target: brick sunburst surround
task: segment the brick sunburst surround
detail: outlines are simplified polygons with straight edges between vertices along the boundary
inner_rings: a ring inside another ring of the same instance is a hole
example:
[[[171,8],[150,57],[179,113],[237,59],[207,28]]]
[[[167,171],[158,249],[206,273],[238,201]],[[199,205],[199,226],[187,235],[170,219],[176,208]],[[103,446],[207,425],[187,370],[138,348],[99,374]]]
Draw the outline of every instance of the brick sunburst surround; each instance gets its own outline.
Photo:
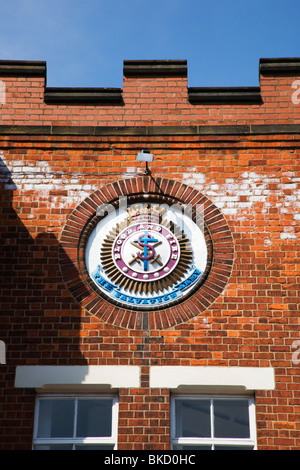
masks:
[[[159,329],[172,327],[189,320],[205,311],[218,297],[224,289],[230,277],[234,260],[234,249],[232,236],[226,220],[218,208],[206,197],[200,192],[192,187],[175,180],[146,176],[121,180],[107,185],[93,193],[78,205],[69,218],[61,236],[59,258],[62,275],[67,286],[73,296],[90,314],[95,315],[101,320],[118,327],[132,329]],[[89,235],[101,218],[97,213],[97,209],[103,204],[113,204],[117,209],[120,197],[127,197],[128,204],[143,202],[156,202],[168,204],[189,204],[195,210],[201,206],[204,217],[204,230],[208,251],[208,264],[200,286],[197,291],[193,293],[182,302],[161,310],[152,310],[144,311],[132,310],[115,305],[103,296],[90,278],[85,266],[85,248]]]

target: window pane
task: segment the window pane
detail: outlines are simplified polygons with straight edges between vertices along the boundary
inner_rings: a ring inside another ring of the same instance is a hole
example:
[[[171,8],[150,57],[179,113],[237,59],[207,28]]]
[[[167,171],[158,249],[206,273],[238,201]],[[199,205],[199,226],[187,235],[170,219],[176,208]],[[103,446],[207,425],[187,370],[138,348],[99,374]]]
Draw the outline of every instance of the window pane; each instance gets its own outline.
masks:
[[[114,450],[114,445],[77,445],[75,450]]]
[[[63,445],[40,445],[34,446],[34,450],[72,450],[72,445],[65,444]]]
[[[78,401],[78,407],[77,430],[77,437],[104,437],[111,436],[112,430],[112,407],[113,403],[112,399],[88,399],[90,400],[82,399]]]
[[[211,450],[211,446],[206,445],[200,446],[202,445],[194,445],[196,446],[188,445],[176,445],[172,447],[174,451],[175,450]]]
[[[215,437],[236,438],[250,438],[249,422],[248,400],[214,400],[214,421]]]
[[[74,400],[54,399],[47,399],[39,401],[39,412],[38,433],[37,437],[42,438],[48,438],[73,437],[74,406]]]
[[[215,450],[253,450],[253,447],[241,446],[215,446]]]
[[[175,399],[176,412],[176,436],[180,437],[210,437],[211,433],[210,428],[210,400],[181,399]]]

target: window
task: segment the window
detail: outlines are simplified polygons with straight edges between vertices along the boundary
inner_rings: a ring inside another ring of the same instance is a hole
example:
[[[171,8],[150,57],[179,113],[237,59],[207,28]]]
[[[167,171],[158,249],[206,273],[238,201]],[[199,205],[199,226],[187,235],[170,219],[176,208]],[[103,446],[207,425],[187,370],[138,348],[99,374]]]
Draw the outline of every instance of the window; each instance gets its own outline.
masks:
[[[252,450],[256,448],[256,439],[255,416],[254,399],[249,397],[225,396],[203,396],[180,395],[172,397],[171,408],[171,444],[173,450]]]
[[[33,446],[34,450],[111,450],[116,449],[117,433],[117,425],[118,403],[116,397],[112,396],[58,396],[51,395],[47,396],[42,396],[37,398],[35,418]]]

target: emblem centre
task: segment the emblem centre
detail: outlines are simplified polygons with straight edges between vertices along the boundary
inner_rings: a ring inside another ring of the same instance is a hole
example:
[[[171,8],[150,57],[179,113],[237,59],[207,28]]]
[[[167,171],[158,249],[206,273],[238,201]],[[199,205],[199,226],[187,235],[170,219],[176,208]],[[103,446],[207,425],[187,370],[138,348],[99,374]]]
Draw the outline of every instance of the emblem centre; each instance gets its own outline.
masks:
[[[149,232],[145,231],[145,236],[140,236],[137,242],[139,246],[143,250],[143,254],[139,253],[137,253],[137,257],[144,262],[144,271],[148,271],[148,261],[150,260],[155,261],[160,256],[158,255],[155,256],[155,247],[156,245],[161,243],[160,241],[154,238],[148,237],[148,233]],[[156,244],[154,245],[148,245],[148,241],[150,243]]]
[[[167,275],[174,270],[178,262],[180,254],[180,246],[175,236],[167,228],[157,224],[144,224],[133,224],[126,228],[117,236],[112,248],[113,259],[117,268],[125,275],[133,279],[144,281],[150,281],[159,279]]]

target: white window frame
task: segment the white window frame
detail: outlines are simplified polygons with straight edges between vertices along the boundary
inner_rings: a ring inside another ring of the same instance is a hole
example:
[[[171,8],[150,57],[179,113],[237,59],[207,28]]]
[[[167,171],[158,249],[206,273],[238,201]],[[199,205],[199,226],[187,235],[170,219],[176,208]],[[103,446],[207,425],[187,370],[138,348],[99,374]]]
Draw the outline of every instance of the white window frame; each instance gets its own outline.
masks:
[[[38,450],[38,446],[45,445],[72,445],[72,450],[74,450],[76,445],[84,444],[85,445],[113,445],[113,450],[117,449],[118,418],[118,397],[115,395],[75,394],[41,394],[36,397],[33,440],[33,448]],[[45,399],[51,399],[55,400],[58,399],[62,400],[75,399],[74,422],[74,434],[72,438],[37,438],[39,415],[39,403]],[[75,424],[77,417],[77,404],[79,399],[108,399],[112,399],[112,432],[110,437],[93,437],[79,438],[75,437],[76,433]]]
[[[174,446],[182,446],[186,445],[191,446],[197,446],[201,445],[206,446],[211,446],[211,450],[214,450],[215,445],[238,446],[248,446],[253,448],[253,450],[257,450],[256,424],[255,405],[255,401],[253,396],[243,395],[225,395],[221,394],[205,395],[200,394],[196,395],[178,394],[174,394],[171,398],[171,448],[174,449]],[[240,399],[248,400],[249,419],[250,437],[248,438],[218,438],[214,437],[213,408],[213,401],[218,399],[225,400],[242,400]],[[186,399],[197,400],[201,399],[210,401],[211,438],[206,438],[180,437],[176,437],[176,428],[175,405],[176,399]]]

